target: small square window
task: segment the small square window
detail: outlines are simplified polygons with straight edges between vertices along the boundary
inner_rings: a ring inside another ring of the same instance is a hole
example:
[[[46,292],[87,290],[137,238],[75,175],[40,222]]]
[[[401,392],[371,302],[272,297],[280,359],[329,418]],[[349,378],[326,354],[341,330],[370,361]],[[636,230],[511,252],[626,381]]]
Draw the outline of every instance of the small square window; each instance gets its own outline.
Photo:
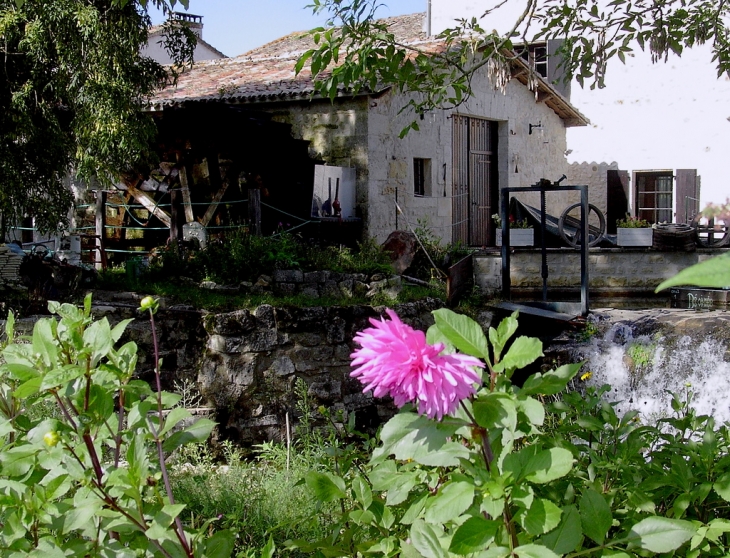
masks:
[[[431,159],[421,158],[413,158],[414,194],[416,196],[431,196]]]

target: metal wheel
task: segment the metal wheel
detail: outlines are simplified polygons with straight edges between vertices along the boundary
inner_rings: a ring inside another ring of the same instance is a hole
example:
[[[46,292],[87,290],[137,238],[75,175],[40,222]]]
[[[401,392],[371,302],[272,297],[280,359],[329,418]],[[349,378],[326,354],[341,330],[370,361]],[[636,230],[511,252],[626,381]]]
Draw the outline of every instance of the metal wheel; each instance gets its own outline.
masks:
[[[566,208],[562,213],[559,219],[558,226],[559,233],[564,242],[573,248],[577,248],[582,242],[581,238],[580,219],[580,203],[576,203]],[[589,242],[588,246],[592,247],[598,244],[604,237],[606,230],[606,225],[605,216],[596,206],[589,204],[588,209],[589,231],[589,238],[593,238]],[[575,235],[569,236],[564,229],[566,224],[571,227],[576,229]],[[597,226],[591,224],[591,212],[593,212],[598,221]],[[578,207],[578,213],[577,217],[569,214]]]
[[[691,225],[695,232],[695,240],[698,246],[713,248],[721,247],[727,245],[730,240],[730,228],[726,222],[722,220],[709,219],[705,217],[700,213],[693,218]]]

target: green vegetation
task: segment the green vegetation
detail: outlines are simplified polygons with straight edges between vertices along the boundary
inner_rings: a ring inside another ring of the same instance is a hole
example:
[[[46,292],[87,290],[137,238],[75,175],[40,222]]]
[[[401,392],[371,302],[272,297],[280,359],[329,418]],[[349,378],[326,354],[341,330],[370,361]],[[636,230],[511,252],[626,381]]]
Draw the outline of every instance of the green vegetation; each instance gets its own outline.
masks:
[[[339,246],[321,246],[305,241],[290,233],[283,233],[269,237],[252,235],[245,231],[239,230],[219,239],[211,241],[204,250],[194,250],[178,249],[174,246],[163,248],[152,262],[149,272],[150,279],[186,276],[195,280],[209,279],[222,284],[237,284],[243,281],[255,282],[261,274],[271,275],[275,269],[292,269],[305,271],[324,270],[342,272],[372,274],[377,273],[391,273],[390,258],[372,239],[359,244],[357,250]]]
[[[65,220],[73,198],[65,178],[72,173],[85,180],[108,184],[126,172],[133,176],[153,159],[152,146],[156,128],[145,106],[148,98],[171,77],[170,71],[151,59],[140,55],[140,47],[146,44],[150,20],[148,9],[154,7],[169,12],[178,0],[55,0],[51,2],[32,0],[0,0],[0,56],[3,61],[3,77],[0,86],[0,237],[6,236],[2,226],[31,216],[40,230],[56,230]],[[191,60],[196,38],[185,26],[168,25],[168,49],[175,61],[181,64]],[[187,0],[180,0],[180,4],[187,7]]]

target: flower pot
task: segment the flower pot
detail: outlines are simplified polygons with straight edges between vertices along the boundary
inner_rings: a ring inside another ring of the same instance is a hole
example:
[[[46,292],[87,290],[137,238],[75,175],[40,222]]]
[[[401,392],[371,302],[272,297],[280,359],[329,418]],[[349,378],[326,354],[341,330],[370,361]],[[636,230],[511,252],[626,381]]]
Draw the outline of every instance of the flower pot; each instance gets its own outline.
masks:
[[[648,247],[652,246],[653,240],[653,228],[617,228],[617,242],[618,246],[633,247]]]
[[[510,229],[510,247],[523,246],[533,246],[534,242],[534,229]]]

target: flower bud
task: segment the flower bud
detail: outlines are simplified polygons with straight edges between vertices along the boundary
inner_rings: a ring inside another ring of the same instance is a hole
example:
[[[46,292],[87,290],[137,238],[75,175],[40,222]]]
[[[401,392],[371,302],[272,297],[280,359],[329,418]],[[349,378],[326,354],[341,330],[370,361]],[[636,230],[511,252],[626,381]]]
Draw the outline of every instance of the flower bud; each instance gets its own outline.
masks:
[[[57,431],[50,431],[45,434],[43,438],[44,442],[47,446],[52,447],[56,446],[60,440],[60,436]]]
[[[140,310],[144,312],[151,311],[155,313],[158,307],[158,301],[151,296],[146,296],[141,300],[140,305]]]

